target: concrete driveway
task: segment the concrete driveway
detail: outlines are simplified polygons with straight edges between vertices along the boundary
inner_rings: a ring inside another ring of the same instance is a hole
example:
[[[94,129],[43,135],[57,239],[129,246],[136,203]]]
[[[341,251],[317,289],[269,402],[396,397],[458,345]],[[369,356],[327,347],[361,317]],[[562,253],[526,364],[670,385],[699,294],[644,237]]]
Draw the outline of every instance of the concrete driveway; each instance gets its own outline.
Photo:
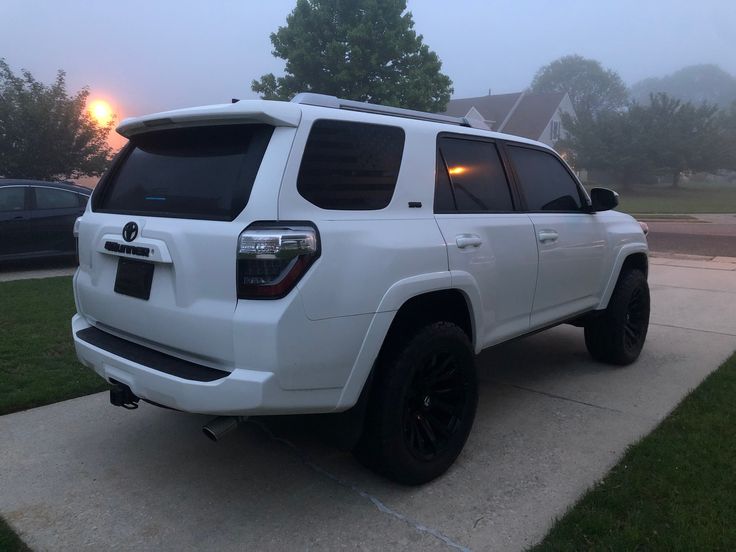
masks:
[[[418,489],[391,484],[360,467],[348,454],[321,443],[297,420],[272,420],[267,427],[249,424],[223,442],[211,443],[199,431],[206,417],[187,415],[144,405],[133,413],[107,405],[106,395],[95,395],[0,418],[0,512],[32,548],[40,550],[284,550],[297,549],[520,550],[542,538],[555,517],[560,515],[621,456],[627,446],[654,428],[682,398],[736,349],[736,264],[652,258],[653,318],[647,345],[638,364],[618,369],[592,362],[585,351],[580,328],[560,327],[489,351],[480,356],[481,398],[476,424],[463,455],[447,475]]]

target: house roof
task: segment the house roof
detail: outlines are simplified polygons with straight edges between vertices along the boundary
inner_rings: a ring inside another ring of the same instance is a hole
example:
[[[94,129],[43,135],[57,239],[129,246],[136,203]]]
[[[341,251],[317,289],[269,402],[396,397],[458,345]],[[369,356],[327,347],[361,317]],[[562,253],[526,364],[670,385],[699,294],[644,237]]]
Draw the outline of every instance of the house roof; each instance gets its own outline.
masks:
[[[565,93],[560,93],[530,94],[524,94],[521,100],[509,119],[503,127],[502,131],[506,133],[521,136],[539,138],[563,100]]]
[[[563,100],[566,93],[536,93],[520,92],[516,93],[483,96],[471,98],[453,99],[449,101],[446,114],[454,116],[464,116],[474,107],[487,121],[492,130],[538,140],[544,130]]]
[[[478,112],[490,123],[493,130],[497,130],[499,126],[505,119],[512,109],[521,95],[521,93],[513,93],[509,94],[491,95],[470,98],[454,99],[450,100],[445,111],[447,115],[460,117],[465,116],[472,107],[475,107]]]

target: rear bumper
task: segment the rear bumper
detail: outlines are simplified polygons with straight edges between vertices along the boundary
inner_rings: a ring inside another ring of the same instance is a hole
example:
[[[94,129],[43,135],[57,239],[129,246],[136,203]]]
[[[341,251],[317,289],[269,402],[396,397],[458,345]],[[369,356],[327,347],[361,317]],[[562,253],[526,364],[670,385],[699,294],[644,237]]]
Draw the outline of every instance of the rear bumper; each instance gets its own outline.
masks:
[[[218,415],[290,414],[334,411],[339,402],[341,388],[323,389],[285,390],[280,387],[274,373],[237,368],[230,372],[224,372],[201,366],[197,366],[120,339],[95,329],[81,316],[77,313],[72,320],[72,330],[77,356],[83,364],[91,368],[107,381],[115,380],[126,385],[138,396],[161,405],[188,412]],[[98,335],[95,340],[95,332],[99,332],[108,338]],[[188,364],[189,371],[179,369]]]

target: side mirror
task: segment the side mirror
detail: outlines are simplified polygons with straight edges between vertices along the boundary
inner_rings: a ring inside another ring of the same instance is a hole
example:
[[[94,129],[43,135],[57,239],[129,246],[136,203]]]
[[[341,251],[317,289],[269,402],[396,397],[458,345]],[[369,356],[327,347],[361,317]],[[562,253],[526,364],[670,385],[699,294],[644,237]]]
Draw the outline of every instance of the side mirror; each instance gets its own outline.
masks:
[[[604,188],[593,188],[590,192],[591,202],[592,200],[591,210],[594,212],[605,211],[613,209],[619,204],[619,195],[614,191]]]

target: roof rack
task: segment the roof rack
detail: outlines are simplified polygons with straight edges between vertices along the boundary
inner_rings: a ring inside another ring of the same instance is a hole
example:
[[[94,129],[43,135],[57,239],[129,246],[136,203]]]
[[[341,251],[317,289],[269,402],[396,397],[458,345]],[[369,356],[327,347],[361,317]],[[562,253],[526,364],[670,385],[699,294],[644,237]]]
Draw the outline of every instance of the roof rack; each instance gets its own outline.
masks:
[[[362,112],[386,115],[419,120],[437,122],[462,126],[485,130],[490,130],[485,121],[467,117],[454,117],[445,115],[388,106],[338,98],[336,96],[313,93],[299,93],[290,101],[294,103]]]

